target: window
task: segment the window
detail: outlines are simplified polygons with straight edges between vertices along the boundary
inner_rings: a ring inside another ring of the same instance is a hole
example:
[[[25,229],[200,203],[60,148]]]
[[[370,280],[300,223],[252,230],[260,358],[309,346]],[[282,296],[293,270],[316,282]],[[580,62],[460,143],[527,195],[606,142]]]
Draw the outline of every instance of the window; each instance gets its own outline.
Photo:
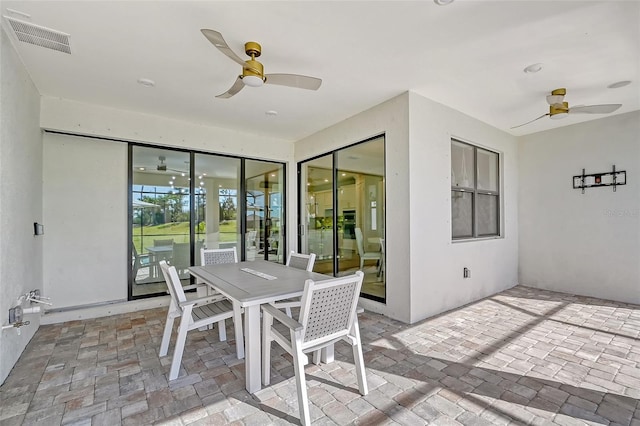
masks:
[[[494,152],[452,139],[451,146],[451,167],[452,239],[464,239],[500,236],[499,154]]]

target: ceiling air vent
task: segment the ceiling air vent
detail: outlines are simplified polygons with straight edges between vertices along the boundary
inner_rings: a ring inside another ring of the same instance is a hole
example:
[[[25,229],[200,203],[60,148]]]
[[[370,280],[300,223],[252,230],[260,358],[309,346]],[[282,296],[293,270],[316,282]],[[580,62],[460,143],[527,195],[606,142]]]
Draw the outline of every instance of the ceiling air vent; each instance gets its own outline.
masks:
[[[65,33],[12,18],[5,16],[19,41],[70,54],[71,52],[69,41],[69,35]]]

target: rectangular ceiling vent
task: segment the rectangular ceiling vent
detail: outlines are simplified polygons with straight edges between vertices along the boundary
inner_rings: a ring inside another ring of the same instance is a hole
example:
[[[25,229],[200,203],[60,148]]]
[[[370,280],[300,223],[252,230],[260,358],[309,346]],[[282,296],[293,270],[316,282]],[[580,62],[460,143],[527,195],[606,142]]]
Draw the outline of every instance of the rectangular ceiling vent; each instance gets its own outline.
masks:
[[[47,28],[6,16],[5,16],[16,36],[18,40],[27,43],[62,52],[71,54],[69,39],[69,34]]]

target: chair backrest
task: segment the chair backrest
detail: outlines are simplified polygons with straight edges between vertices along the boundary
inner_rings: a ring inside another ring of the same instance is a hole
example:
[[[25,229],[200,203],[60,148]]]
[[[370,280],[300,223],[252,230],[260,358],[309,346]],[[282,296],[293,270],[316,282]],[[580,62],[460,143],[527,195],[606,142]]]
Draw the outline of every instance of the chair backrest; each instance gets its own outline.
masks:
[[[201,249],[200,253],[201,257],[201,264],[204,265],[220,264],[231,263],[238,263],[236,248],[232,247],[233,248],[219,249]]]
[[[160,267],[165,280],[175,308],[181,310],[180,306],[180,302],[186,301],[186,297],[179,277],[175,266],[169,266],[165,260],[161,260],[159,263]]]
[[[351,330],[356,314],[358,300],[364,275],[361,271],[357,271],[355,274],[343,277],[315,282],[311,280],[305,281],[305,288],[301,300],[301,309],[298,321],[303,325],[303,343],[311,346],[332,340],[347,335]]]
[[[161,246],[170,246],[173,244],[174,240],[172,239],[154,239],[154,247]]]
[[[257,236],[257,231],[255,230],[251,230],[246,233],[246,243],[247,247],[252,247],[257,246],[256,238]]]
[[[190,243],[176,243],[174,242],[172,246],[173,247],[171,259],[171,265],[175,266],[178,269],[185,269],[191,266],[190,261]]]
[[[132,272],[133,280],[135,281],[137,275],[137,271],[138,271],[141,265],[140,258],[134,243],[131,244],[133,257]]]
[[[355,228],[355,232],[357,247],[359,255],[362,256],[364,255],[365,251],[364,252],[363,236],[362,232],[360,228]]]
[[[308,271],[312,271],[314,266],[316,256],[314,253],[308,254],[297,253],[293,251],[291,251],[286,261],[286,265],[291,267]]]

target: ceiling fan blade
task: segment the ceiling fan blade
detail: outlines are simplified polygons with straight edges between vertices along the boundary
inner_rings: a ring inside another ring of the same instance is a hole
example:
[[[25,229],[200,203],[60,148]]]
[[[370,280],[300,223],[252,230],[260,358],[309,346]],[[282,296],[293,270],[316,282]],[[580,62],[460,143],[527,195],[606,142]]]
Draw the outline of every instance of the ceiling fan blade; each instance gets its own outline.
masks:
[[[531,123],[540,119],[546,116],[548,116],[551,114],[547,113],[546,113],[532,120],[522,124],[512,127],[510,128],[513,129],[517,128]]]
[[[322,80],[317,78],[302,75],[292,74],[265,74],[265,84],[271,84],[280,85],[304,89],[311,90],[317,90],[321,86]]]
[[[614,112],[622,106],[621,104],[603,104],[599,105],[594,105],[578,106],[570,108],[568,112],[571,114],[581,113],[594,114],[605,114]]]
[[[236,62],[244,67],[246,62],[241,58],[234,52],[233,52],[224,39],[221,33],[210,29],[201,29],[201,31],[206,38],[216,47],[223,53],[230,58]]]
[[[243,89],[245,85],[240,76],[238,76],[238,77],[230,89],[226,92],[222,94],[216,96],[216,98],[220,98],[225,99],[229,98],[233,96]]]

